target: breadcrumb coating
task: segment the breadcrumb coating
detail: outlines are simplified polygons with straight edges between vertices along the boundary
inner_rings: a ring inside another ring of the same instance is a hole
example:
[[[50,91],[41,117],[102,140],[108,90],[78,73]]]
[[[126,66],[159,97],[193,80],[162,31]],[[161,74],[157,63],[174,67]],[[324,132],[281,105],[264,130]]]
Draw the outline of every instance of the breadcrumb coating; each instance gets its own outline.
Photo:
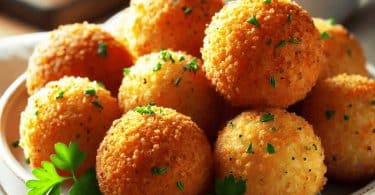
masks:
[[[122,77],[122,68],[133,65],[133,60],[127,49],[117,40],[111,35],[103,30],[99,26],[92,24],[85,23],[79,24],[74,24],[61,26],[57,29],[51,32],[48,39],[37,46],[29,60],[27,72],[27,85],[28,93],[31,95],[51,81],[58,80],[65,76],[76,76],[87,77],[91,80],[97,80],[104,83],[107,88],[116,96]]]
[[[326,181],[324,175],[326,171],[326,167],[323,162],[324,158],[324,152],[319,139],[314,133],[312,126],[307,123],[304,119],[286,111],[281,109],[263,109],[244,112],[233,119],[227,125],[219,134],[215,149],[215,166],[217,177],[222,178],[232,173],[235,177],[245,179],[247,188],[246,194],[304,194],[315,195],[321,191]],[[264,121],[267,115],[271,115],[274,119]]]
[[[321,63],[323,58],[319,33],[308,13],[295,3],[285,0],[274,0],[270,3],[266,3],[262,0],[242,0],[230,2],[214,16],[211,23],[206,30],[206,34],[202,51],[202,56],[207,77],[212,81],[218,91],[234,106],[258,106],[286,107],[304,98],[316,82],[321,69]]]
[[[202,64],[201,60],[183,52],[176,52],[169,50],[163,50],[163,51],[146,55],[138,59],[135,65],[129,69],[129,73],[124,76],[119,92],[118,98],[120,107],[124,113],[140,105],[146,105],[150,103],[154,103],[160,106],[167,107],[175,109],[179,112],[189,116],[207,133],[209,137],[213,139],[216,135],[220,111],[221,100],[206,78],[201,68]]]
[[[323,147],[325,148],[326,163],[328,168],[328,175],[333,179],[348,183],[367,181],[375,178],[375,80],[358,75],[339,74],[340,75],[320,81],[303,103],[303,115],[314,127],[317,134],[322,140]]]
[[[123,11],[126,16],[122,18],[123,22],[120,23],[119,32],[115,32],[128,47],[134,56],[137,57],[164,49],[168,49],[184,51],[192,55],[200,57],[200,49],[203,43],[204,33],[206,26],[210,21],[212,16],[221,9],[224,4],[223,0],[155,0],[151,1],[147,0],[132,0],[127,11]]]
[[[78,173],[82,173],[89,168],[95,166],[96,151],[106,132],[109,128],[114,120],[120,117],[120,111],[115,98],[111,97],[110,92],[105,89],[100,87],[96,82],[90,82],[87,78],[69,77],[65,77],[57,81],[51,82],[34,94],[29,97],[27,105],[25,109],[21,114],[20,129],[20,146],[24,149],[25,157],[30,159],[30,165],[33,167],[39,167],[42,161],[50,161],[50,155],[55,154],[54,145],[59,142],[66,144],[70,142],[74,142],[79,144],[81,150],[87,153],[87,158],[82,165],[78,169]],[[86,90],[92,90],[92,95],[86,94]]]
[[[366,67],[366,60],[363,49],[360,44],[358,40],[343,26],[339,24],[330,24],[329,22],[319,18],[314,18],[314,23],[322,35],[323,50],[326,60],[323,66],[321,74],[319,79],[323,79],[335,76],[342,73],[357,74],[365,76],[369,76]],[[324,33],[327,33],[328,38],[324,38]]]
[[[212,156],[209,143],[202,130],[188,117],[168,108],[153,106],[148,107],[155,113],[151,114],[141,113],[134,111],[130,111],[114,122],[100,146],[98,150],[96,170],[100,188],[104,194],[118,195],[127,194],[137,195],[140,194],[190,194],[192,195],[204,193],[210,185],[212,169]],[[182,182],[184,188],[180,189],[175,182]],[[152,171],[162,168],[167,171],[161,172]]]

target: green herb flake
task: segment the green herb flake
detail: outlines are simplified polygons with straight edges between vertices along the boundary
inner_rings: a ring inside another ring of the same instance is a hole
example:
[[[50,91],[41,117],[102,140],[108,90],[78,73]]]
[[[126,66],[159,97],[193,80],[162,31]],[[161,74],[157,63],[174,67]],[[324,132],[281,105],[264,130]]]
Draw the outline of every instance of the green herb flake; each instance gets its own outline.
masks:
[[[322,32],[320,36],[322,40],[325,40],[330,39],[333,37],[325,31],[323,32]]]
[[[318,148],[316,144],[313,144],[314,149],[317,150],[318,150]]]
[[[100,81],[96,81],[97,86],[101,88],[105,89],[105,85],[101,82]]]
[[[274,127],[272,127],[269,129],[273,132],[277,131],[277,128],[273,126]]]
[[[185,59],[185,57],[184,56],[180,56],[179,61],[180,62],[184,61]]]
[[[329,110],[328,109],[325,113],[326,119],[329,120],[332,118],[333,118],[334,114],[335,116],[335,111]]]
[[[30,164],[30,158],[26,158],[25,161],[26,164]]]
[[[276,151],[273,145],[269,143],[267,143],[266,148],[266,152],[269,154],[274,154]]]
[[[264,3],[269,4],[270,4],[272,0],[264,0]]]
[[[301,40],[300,40],[296,38],[291,38],[290,37],[289,42],[293,44],[297,44],[301,43]]]
[[[189,15],[192,11],[193,9],[191,7],[183,6],[182,9],[185,14],[185,15]]]
[[[86,90],[85,93],[86,95],[91,96],[95,96],[96,94],[96,90],[94,89],[88,89],[90,90]]]
[[[153,69],[154,72],[161,70],[162,65],[159,61]]]
[[[37,109],[34,113],[35,116],[38,116],[39,115],[39,111]]]
[[[193,60],[183,67],[183,71],[186,71],[187,70],[191,72],[191,71],[195,73],[199,70],[198,63],[197,59],[195,57]]]
[[[185,187],[184,186],[182,182],[181,181],[177,181],[176,184],[177,188],[181,191],[183,191]]]
[[[246,151],[246,153],[253,154],[255,154],[255,152],[254,152],[252,147],[252,143],[250,143],[247,148]]]
[[[269,80],[270,84],[272,87],[272,88],[276,88],[276,80],[274,76],[271,76]]]
[[[168,167],[153,167],[152,166],[151,171],[152,176],[156,176],[165,174],[168,170]]]
[[[375,100],[372,100],[371,103],[372,106],[375,106]]]
[[[128,76],[129,75],[131,70],[129,69],[131,68],[124,68],[123,70],[123,74],[124,76]]]
[[[260,121],[262,122],[266,122],[273,121],[275,117],[270,113],[266,113],[262,115]]]
[[[223,180],[219,179],[216,179],[215,182],[215,194],[218,195],[244,195],[246,192],[246,180],[244,180],[240,178],[237,179],[231,174],[227,176],[225,176]]]
[[[260,23],[258,21],[255,16],[251,16],[253,17],[248,18],[247,22],[254,25],[254,26],[259,27],[260,27]]]
[[[332,26],[335,24],[335,19],[331,17],[327,19],[327,23]]]
[[[293,18],[292,19],[292,15],[290,14],[288,14],[287,19],[288,23],[291,23]]]
[[[285,46],[286,46],[287,42],[285,40],[281,40],[275,47],[277,50],[277,48],[281,48]]]
[[[103,107],[101,103],[97,100],[95,100],[91,102],[92,104],[93,105],[100,109],[101,111],[103,108]]]
[[[182,79],[181,76],[178,76],[174,83],[176,85],[174,86],[179,86],[180,83]]]
[[[155,113],[152,108],[152,105],[148,105],[146,106],[139,106],[135,108],[134,107],[134,111],[139,113],[142,114],[148,114],[152,115],[155,114]]]
[[[55,98],[58,99],[62,99],[64,96],[64,91],[60,91]]]
[[[344,115],[343,118],[346,122],[347,121],[350,119],[350,116],[348,115]]]
[[[11,143],[11,144],[13,148],[15,148],[19,147],[19,140],[17,140]]]
[[[311,147],[309,146],[305,146],[305,149],[308,151],[312,150],[311,149]]]
[[[108,46],[106,42],[101,42],[98,44],[97,53],[98,55],[103,58],[107,57],[108,53],[107,48]]]

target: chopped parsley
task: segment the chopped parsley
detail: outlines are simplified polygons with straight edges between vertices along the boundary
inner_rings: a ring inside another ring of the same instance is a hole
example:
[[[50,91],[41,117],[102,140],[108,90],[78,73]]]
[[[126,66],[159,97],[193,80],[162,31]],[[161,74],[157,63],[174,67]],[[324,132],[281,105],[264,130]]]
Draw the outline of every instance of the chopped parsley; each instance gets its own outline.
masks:
[[[309,146],[305,146],[305,149],[308,151],[312,150],[311,149],[311,147]]]
[[[37,109],[34,113],[35,116],[38,116],[39,115],[39,111]]]
[[[371,103],[371,105],[375,106],[375,100],[372,100]]]
[[[187,71],[193,71],[195,74],[198,70],[198,62],[196,58],[193,59],[193,60],[183,67],[183,71],[189,70]]]
[[[192,11],[193,9],[191,7],[183,6],[182,9],[185,14],[185,15],[189,15]]]
[[[287,42],[285,40],[281,40],[275,47],[276,49],[279,48],[286,46]]]
[[[332,26],[335,24],[335,19],[331,17],[327,19],[327,23]]]
[[[150,114],[152,115],[156,113],[152,110],[152,105],[148,105],[146,106],[139,106],[135,108],[134,107],[134,111],[139,113],[142,114]]]
[[[246,153],[254,154],[256,152],[254,152],[252,147],[252,143],[250,143],[247,148],[246,151]]]
[[[313,144],[314,149],[317,150],[318,150],[318,148],[316,144]]]
[[[17,140],[11,143],[11,144],[13,148],[17,148],[19,145],[19,140]]]
[[[91,102],[92,104],[93,105],[100,109],[101,111],[103,108],[103,107],[101,103],[97,100],[95,100]]]
[[[266,152],[270,154],[272,154],[276,152],[276,151],[273,145],[269,143],[267,143],[266,148]]]
[[[274,76],[271,76],[269,80],[270,84],[272,87],[272,88],[276,88],[276,80]]]
[[[223,180],[219,179],[216,179],[215,182],[215,194],[218,195],[244,195],[246,192],[246,180],[244,180],[240,178],[237,179],[231,174],[227,176],[225,176]]]
[[[162,65],[159,61],[153,69],[154,72],[161,70]]]
[[[180,62],[185,60],[185,57],[184,56],[180,56],[179,61]]]
[[[169,60],[173,63],[175,62],[175,61],[172,55],[169,51],[163,50],[161,50],[160,53],[161,59],[166,62]]]
[[[166,173],[168,171],[168,167],[152,167],[151,170],[151,174],[154,176],[162,175]]]
[[[97,85],[98,86],[104,89],[105,89],[105,85],[101,82],[100,81],[96,81]]]
[[[288,23],[291,23],[292,21],[292,15],[290,14],[288,14],[287,19]]]
[[[184,186],[182,182],[181,181],[177,181],[176,184],[177,188],[181,191],[183,191],[185,187]]]
[[[290,43],[297,44],[301,43],[301,40],[300,40],[296,38],[290,38],[289,41]]]
[[[86,90],[85,93],[86,95],[91,96],[95,96],[96,94],[96,90],[94,89],[88,89],[90,90]]]
[[[349,115],[344,115],[344,117],[343,117],[345,121],[347,121],[351,118],[350,117]]]
[[[124,68],[123,70],[123,74],[124,76],[128,76],[130,73],[130,68]]]
[[[325,40],[330,39],[333,37],[325,31],[320,34],[322,40]]]
[[[100,42],[98,45],[97,52],[99,56],[104,58],[107,57],[108,53],[107,48],[108,46],[106,42]]]
[[[278,129],[277,128],[273,126],[273,127],[270,128],[271,131],[274,132]]]
[[[180,77],[182,76],[178,76],[174,83],[176,85],[174,86],[179,86],[180,83],[182,78]]]
[[[248,18],[247,22],[254,25],[254,26],[259,27],[260,27],[260,23],[258,21],[255,16],[251,16],[253,17]]]
[[[61,91],[57,94],[56,99],[62,99],[64,96],[64,91]]]
[[[329,110],[328,109],[325,113],[326,119],[329,120],[335,115],[335,111]]]
[[[264,0],[264,3],[269,4],[271,3],[271,0]]]
[[[262,115],[260,121],[262,122],[266,122],[273,121],[275,117],[270,113],[266,113]]]

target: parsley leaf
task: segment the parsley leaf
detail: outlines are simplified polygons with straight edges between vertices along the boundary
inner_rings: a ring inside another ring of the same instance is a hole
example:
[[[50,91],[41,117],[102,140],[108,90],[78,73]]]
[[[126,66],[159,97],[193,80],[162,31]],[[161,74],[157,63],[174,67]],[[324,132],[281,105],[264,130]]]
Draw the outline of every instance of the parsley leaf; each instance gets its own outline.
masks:
[[[183,6],[182,9],[185,14],[185,15],[189,15],[192,11],[192,8],[185,6]]]
[[[276,49],[279,48],[286,46],[287,42],[285,40],[281,40],[275,47]]]
[[[177,180],[176,185],[180,191],[183,191],[185,187],[184,186],[182,182],[180,181],[178,181]]]
[[[273,121],[275,117],[270,113],[266,113],[261,116],[261,120],[259,121],[263,122],[266,122]]]
[[[296,38],[290,38],[289,41],[290,43],[297,44],[301,43],[301,40],[300,40]]]
[[[168,171],[168,167],[152,167],[151,169],[151,173],[153,176],[162,175]]]
[[[180,77],[182,76],[178,76],[174,83],[176,85],[174,86],[179,86],[180,83],[182,78]]]
[[[269,4],[271,3],[271,0],[264,0],[264,3]]]
[[[162,65],[159,61],[153,69],[154,72],[161,70]]]
[[[335,19],[331,17],[327,19],[328,24],[332,26],[335,24]]]
[[[123,74],[124,76],[128,76],[130,73],[130,68],[124,68],[123,70]]]
[[[237,181],[235,178],[232,174],[228,176],[225,176],[223,180],[217,179],[215,181],[215,191],[217,195],[244,195],[246,192],[246,180],[244,180],[240,178]]]
[[[253,17],[248,18],[247,22],[254,25],[254,26],[259,27],[260,27],[260,23],[258,21],[255,16],[251,16]]]
[[[325,40],[333,38],[331,37],[333,36],[329,34],[325,31],[320,34],[322,35],[320,35],[322,40]]]
[[[250,143],[247,148],[246,151],[246,153],[254,154],[256,152],[254,152],[252,147],[252,143]]]
[[[292,19],[292,15],[290,14],[288,14],[287,19],[288,23],[291,23],[293,18]]]
[[[90,90],[86,90],[85,93],[86,95],[91,96],[95,96],[96,94],[96,90],[94,89],[88,89]]]
[[[108,53],[107,48],[108,46],[106,42],[100,42],[98,45],[97,52],[99,56],[104,58],[107,57]]]
[[[100,102],[98,101],[100,100],[95,100],[91,102],[92,104],[101,110],[104,108]]]
[[[56,99],[62,99],[64,96],[64,91],[60,91],[55,98]]]
[[[371,105],[375,106],[375,100],[372,100],[371,103]]]
[[[271,76],[269,81],[271,86],[273,87],[271,88],[276,88],[276,80],[274,76]]]
[[[56,143],[54,147],[56,152],[57,153],[50,156],[51,160],[56,167],[62,170],[70,171],[70,172],[74,173],[77,167],[84,161],[86,157],[86,153],[82,152],[79,151],[79,147],[77,143],[70,143],[69,146],[66,145],[62,143]],[[75,177],[74,175],[73,173],[73,177]]]
[[[161,50],[160,52],[160,56],[163,61],[167,62],[169,58],[169,61],[170,59],[173,64],[175,61],[172,55],[169,51],[165,50]]]
[[[28,195],[32,195],[51,194],[60,194],[61,190],[61,185],[65,180],[70,179],[65,177],[61,177],[57,172],[54,165],[50,162],[43,161],[42,163],[42,167],[33,169],[32,174],[38,179],[36,180],[29,180],[26,182],[26,186],[31,189],[28,191]]]
[[[326,119],[329,120],[335,115],[335,111],[329,110],[328,109],[325,113]]]
[[[134,111],[139,113],[142,114],[155,114],[155,113],[152,109],[152,105],[148,105],[146,106],[139,106],[135,108],[134,107]]]
[[[72,186],[69,191],[69,195],[80,195],[84,194],[95,195],[100,195],[101,193],[99,189],[98,182],[96,178],[96,173],[95,168],[89,168],[84,174],[84,175],[77,179],[77,180]]]
[[[273,145],[269,143],[267,143],[266,149],[267,153],[272,154],[276,152],[276,151]]]
[[[189,62],[186,66],[183,67],[183,71],[189,70],[187,71],[193,71],[195,73],[197,72],[199,68],[198,67],[198,62],[196,58],[193,59],[193,60]]]

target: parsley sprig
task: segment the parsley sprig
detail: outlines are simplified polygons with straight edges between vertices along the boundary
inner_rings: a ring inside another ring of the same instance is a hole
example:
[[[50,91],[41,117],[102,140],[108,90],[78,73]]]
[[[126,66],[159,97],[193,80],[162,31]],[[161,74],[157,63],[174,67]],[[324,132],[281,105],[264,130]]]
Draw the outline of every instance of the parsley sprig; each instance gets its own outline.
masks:
[[[227,175],[229,176],[225,176],[223,180],[217,179],[216,178],[215,185],[215,191],[216,195],[242,195],[246,193],[246,180],[244,180],[240,178],[238,180],[232,175]]]
[[[81,177],[77,178],[76,174],[76,170],[83,162],[86,158],[86,153],[79,150],[79,147],[77,143],[70,143],[68,146],[62,143],[55,144],[55,153],[57,154],[51,155],[51,162],[45,161],[42,162],[42,166],[39,168],[35,168],[32,172],[36,179],[26,181],[27,188],[29,188],[28,195],[39,195],[43,194],[48,195],[60,195],[62,189],[61,187],[64,182],[69,180],[73,180],[73,184],[69,190],[69,195],[78,195],[83,194],[100,195],[99,188],[94,168],[88,169]],[[70,176],[66,177],[60,176],[55,168],[62,170],[71,172]]]

